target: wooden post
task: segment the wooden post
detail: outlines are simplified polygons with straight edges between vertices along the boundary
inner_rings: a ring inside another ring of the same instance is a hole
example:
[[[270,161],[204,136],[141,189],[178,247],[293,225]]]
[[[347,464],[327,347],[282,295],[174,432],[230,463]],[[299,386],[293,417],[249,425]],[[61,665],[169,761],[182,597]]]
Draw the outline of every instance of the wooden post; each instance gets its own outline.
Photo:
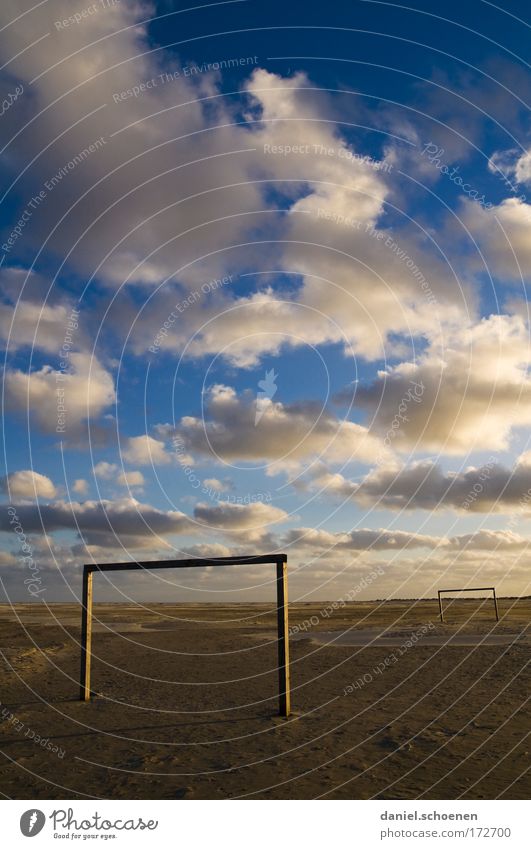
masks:
[[[278,667],[279,689],[279,715],[287,718],[290,714],[290,685],[289,652],[288,609],[287,563],[277,560],[277,611],[278,633]]]
[[[496,619],[497,623],[499,620],[498,604],[497,602],[496,591],[494,587],[493,588],[493,594],[495,611]]]
[[[441,592],[439,590],[438,592],[439,609],[440,615],[440,619],[442,623],[444,622],[443,611],[441,596]]]
[[[91,696],[90,683],[91,657],[92,621],[93,581],[93,570],[85,565],[83,573],[82,606],[81,643],[80,693],[80,700],[85,701],[89,701]]]

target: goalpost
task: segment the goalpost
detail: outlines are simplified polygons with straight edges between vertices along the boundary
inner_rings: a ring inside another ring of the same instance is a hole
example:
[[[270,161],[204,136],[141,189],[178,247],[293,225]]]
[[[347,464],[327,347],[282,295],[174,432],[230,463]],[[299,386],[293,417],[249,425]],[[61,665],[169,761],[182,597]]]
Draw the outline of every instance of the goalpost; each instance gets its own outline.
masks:
[[[289,659],[287,554],[272,554],[246,557],[223,557],[208,559],[173,560],[95,564],[85,565],[83,571],[81,640],[80,700],[89,702],[92,694],[90,681],[91,671],[92,618],[93,598],[93,572],[122,571],[144,569],[148,570],[163,568],[191,568],[230,565],[276,564],[278,656],[279,714],[284,717],[290,716],[290,682]]]
[[[493,593],[493,598],[496,621],[499,621],[499,614],[495,587],[484,587],[480,588],[468,588],[448,589],[438,590],[438,597],[440,617],[441,622],[444,622],[443,608],[441,594],[445,593],[468,592],[477,592],[484,591]]]

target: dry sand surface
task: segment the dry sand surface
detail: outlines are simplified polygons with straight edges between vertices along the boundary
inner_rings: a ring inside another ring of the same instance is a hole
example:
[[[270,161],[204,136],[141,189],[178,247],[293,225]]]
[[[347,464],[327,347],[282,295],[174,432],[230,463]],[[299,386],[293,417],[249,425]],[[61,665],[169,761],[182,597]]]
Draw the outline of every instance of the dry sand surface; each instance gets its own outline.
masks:
[[[531,599],[500,599],[500,623],[493,621],[492,604],[485,603],[479,613],[473,600],[456,602],[447,609],[448,624],[439,624],[437,602],[355,602],[323,617],[323,604],[296,604],[290,607],[293,715],[288,719],[277,718],[276,623],[274,608],[264,604],[212,605],[95,605],[93,687],[99,695],[90,704],[78,702],[80,611],[75,605],[0,605],[1,691],[0,792],[10,798],[295,798],[528,798],[528,748],[529,638],[526,633],[531,611]]]

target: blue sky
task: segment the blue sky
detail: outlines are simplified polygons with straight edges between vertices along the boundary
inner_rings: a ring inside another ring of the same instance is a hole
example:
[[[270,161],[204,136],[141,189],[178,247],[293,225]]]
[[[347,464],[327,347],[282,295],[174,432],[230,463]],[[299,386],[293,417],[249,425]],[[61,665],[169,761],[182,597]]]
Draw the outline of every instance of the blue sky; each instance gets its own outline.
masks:
[[[527,285],[531,263],[528,14],[523,3],[426,3],[407,8],[392,3],[268,4],[247,0],[188,8],[178,3],[51,1],[36,8],[8,0],[1,13],[2,189],[0,261],[4,466],[1,477],[0,575],[5,598],[22,602],[76,599],[83,562],[288,551],[293,599],[340,598],[381,567],[359,598],[431,595],[444,583],[495,584],[502,595],[528,592],[531,393]],[[101,597],[167,600],[268,599],[273,589],[261,569],[199,571],[188,577],[130,575],[103,589]]]

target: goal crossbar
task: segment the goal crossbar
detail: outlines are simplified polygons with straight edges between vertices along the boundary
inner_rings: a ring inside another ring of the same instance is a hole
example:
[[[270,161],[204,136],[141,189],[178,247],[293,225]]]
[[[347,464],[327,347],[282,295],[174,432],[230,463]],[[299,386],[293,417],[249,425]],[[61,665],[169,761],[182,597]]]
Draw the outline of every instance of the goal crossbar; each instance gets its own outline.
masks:
[[[493,592],[493,598],[496,621],[499,621],[499,615],[498,606],[495,587],[478,587],[470,588],[465,588],[443,589],[438,590],[438,597],[440,617],[441,622],[444,622],[443,608],[441,595],[445,593],[470,592]]]
[[[290,715],[290,681],[289,658],[287,554],[271,554],[269,555],[233,556],[204,559],[163,560],[153,561],[133,561],[120,563],[86,564],[83,570],[81,639],[80,700],[89,702],[92,694],[91,685],[92,629],[93,609],[93,576],[95,572],[107,572],[177,568],[199,568],[237,565],[276,564],[278,672],[279,690],[279,715],[286,717]]]

